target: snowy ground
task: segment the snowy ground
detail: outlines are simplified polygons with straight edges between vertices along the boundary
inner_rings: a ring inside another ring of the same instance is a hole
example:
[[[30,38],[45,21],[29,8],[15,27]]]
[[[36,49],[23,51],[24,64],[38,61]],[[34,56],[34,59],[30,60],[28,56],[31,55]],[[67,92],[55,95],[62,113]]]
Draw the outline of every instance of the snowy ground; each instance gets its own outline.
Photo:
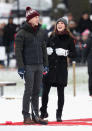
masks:
[[[92,118],[92,99],[90,96],[89,98],[88,89],[88,85],[87,80],[88,82],[87,68],[85,67],[77,67],[76,70],[76,94],[75,98],[73,95],[72,74],[72,68],[69,68],[69,78],[68,87],[65,88],[65,102],[62,119],[64,120],[73,119],[88,118]],[[21,112],[22,108],[22,97],[24,88],[23,81],[19,77],[16,70],[0,70],[0,81],[12,81],[17,82],[17,86],[15,87],[5,87],[4,94],[4,96],[0,98],[0,123],[7,121],[11,121],[13,122],[18,121],[22,121],[23,120]],[[0,126],[0,131],[21,131],[19,130],[25,131],[25,130],[29,131],[29,130],[33,131],[37,131],[39,127],[39,130],[49,131],[53,130],[54,131],[68,131],[66,130],[76,131],[81,130],[86,131],[90,131],[92,130],[92,126],[4,126]],[[52,87],[52,88],[50,92],[48,107],[48,111],[49,115],[48,120],[52,121],[56,120],[56,116],[57,100],[57,93],[56,88]],[[14,97],[18,99],[5,99],[5,97]],[[40,99],[41,101],[41,98]]]

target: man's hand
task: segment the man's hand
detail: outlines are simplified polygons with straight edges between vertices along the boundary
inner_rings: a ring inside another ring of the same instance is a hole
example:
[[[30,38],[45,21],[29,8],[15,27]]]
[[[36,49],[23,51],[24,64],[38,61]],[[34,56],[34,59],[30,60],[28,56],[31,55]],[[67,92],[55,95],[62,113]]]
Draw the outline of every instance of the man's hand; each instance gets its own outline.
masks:
[[[18,69],[18,73],[20,76],[22,80],[24,77],[25,70],[23,69]]]
[[[46,75],[48,73],[49,69],[46,65],[44,68],[43,75]]]

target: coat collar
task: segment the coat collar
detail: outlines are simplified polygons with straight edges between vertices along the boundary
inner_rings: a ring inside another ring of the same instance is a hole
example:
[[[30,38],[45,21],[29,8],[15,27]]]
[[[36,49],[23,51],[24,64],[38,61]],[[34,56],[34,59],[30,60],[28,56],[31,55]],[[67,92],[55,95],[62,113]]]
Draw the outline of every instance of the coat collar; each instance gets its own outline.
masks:
[[[40,23],[35,31],[34,29],[33,29],[31,25],[30,25],[26,22],[25,22],[22,28],[27,31],[33,33],[37,33],[39,30],[41,26]]]

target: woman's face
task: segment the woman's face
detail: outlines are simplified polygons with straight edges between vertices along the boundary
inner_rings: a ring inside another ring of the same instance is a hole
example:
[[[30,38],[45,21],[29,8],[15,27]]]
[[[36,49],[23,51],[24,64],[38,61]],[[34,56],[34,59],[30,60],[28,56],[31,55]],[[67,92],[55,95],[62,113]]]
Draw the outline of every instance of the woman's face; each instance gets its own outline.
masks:
[[[57,24],[57,28],[58,32],[61,32],[65,30],[65,24],[62,22],[58,22]]]

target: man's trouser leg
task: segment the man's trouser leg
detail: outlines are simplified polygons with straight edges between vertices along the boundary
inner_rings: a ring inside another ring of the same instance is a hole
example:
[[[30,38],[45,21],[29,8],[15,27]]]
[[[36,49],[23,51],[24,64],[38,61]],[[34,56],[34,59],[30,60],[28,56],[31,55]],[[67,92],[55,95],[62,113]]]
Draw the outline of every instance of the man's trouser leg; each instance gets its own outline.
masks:
[[[40,66],[38,66],[37,70],[34,75],[34,82],[32,96],[32,102],[33,108],[37,116],[39,116],[39,100],[40,88],[42,81],[42,76],[43,68],[40,64]]]
[[[25,75],[25,87],[23,99],[23,108],[22,112],[24,117],[30,117],[29,109],[30,107],[29,108],[30,104],[30,97],[32,96],[32,92],[34,81],[34,71],[31,70],[33,69],[29,66],[26,66],[25,72],[26,70]]]
[[[44,66],[40,65],[33,65],[35,66],[31,65],[33,66],[26,66],[25,81],[25,89],[23,99],[23,109],[22,114],[23,112],[24,117],[29,117],[30,115],[29,111],[30,107],[30,98],[31,100],[31,104],[36,114],[38,115],[38,108],[39,108],[38,106],[39,102],[39,98],[40,86],[42,78],[42,73],[43,69],[42,67]]]

